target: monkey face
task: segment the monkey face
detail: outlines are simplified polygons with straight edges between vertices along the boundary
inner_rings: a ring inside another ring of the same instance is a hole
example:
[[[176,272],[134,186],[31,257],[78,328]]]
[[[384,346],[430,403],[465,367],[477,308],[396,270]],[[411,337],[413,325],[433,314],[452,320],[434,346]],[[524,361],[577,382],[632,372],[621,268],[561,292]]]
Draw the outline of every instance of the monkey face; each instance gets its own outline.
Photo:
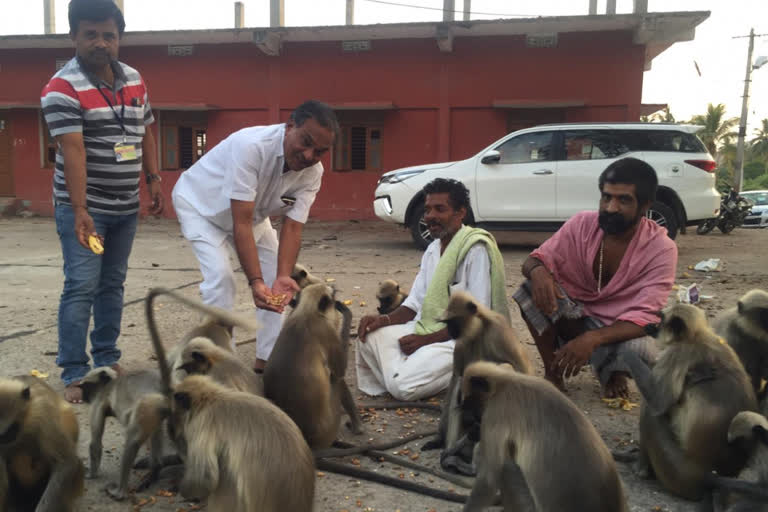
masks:
[[[439,320],[445,324],[449,333],[453,339],[466,338],[472,337],[482,329],[482,321],[477,317],[478,311],[478,307],[472,296],[464,292],[454,292],[451,296],[448,306],[443,315]]]
[[[200,337],[191,340],[184,349],[181,355],[179,369],[185,370],[189,374],[206,374],[210,371],[213,364],[213,354],[217,347],[208,338]]]
[[[21,428],[21,418],[23,418],[31,398],[31,394],[30,387],[19,380],[11,379],[0,379],[0,446],[11,443],[16,440]]]
[[[768,333],[768,292],[756,289],[748,292],[740,298],[737,304],[739,315],[745,318],[756,327]]]
[[[694,333],[708,326],[705,314],[702,310],[694,306],[686,304],[677,304],[663,311],[657,338],[659,344],[663,347],[672,343],[684,341],[690,339]]]
[[[390,296],[385,297],[377,297],[380,304],[377,310],[380,314],[385,314],[390,311],[394,298]]]

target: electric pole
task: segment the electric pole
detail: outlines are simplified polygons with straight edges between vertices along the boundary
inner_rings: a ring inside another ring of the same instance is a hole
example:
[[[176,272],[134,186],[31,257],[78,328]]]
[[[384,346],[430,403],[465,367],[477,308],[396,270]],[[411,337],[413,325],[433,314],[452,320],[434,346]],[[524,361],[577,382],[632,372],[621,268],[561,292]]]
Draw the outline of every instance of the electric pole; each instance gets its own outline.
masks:
[[[745,149],[745,142],[747,122],[749,90],[751,79],[752,65],[752,58],[754,46],[754,29],[751,28],[749,38],[748,55],[741,114],[738,133],[737,150],[735,165],[734,188],[737,194],[741,192],[743,180],[743,169]]]

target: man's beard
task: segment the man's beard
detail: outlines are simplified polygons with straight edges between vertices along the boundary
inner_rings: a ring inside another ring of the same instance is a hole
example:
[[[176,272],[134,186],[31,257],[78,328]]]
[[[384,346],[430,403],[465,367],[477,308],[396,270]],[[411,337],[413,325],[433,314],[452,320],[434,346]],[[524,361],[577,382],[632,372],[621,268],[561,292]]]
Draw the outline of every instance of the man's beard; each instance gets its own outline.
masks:
[[[616,235],[624,233],[635,226],[639,221],[641,217],[640,213],[635,218],[631,219],[626,218],[618,212],[612,213],[604,212],[600,211],[598,219],[599,227],[607,234],[612,235]]]

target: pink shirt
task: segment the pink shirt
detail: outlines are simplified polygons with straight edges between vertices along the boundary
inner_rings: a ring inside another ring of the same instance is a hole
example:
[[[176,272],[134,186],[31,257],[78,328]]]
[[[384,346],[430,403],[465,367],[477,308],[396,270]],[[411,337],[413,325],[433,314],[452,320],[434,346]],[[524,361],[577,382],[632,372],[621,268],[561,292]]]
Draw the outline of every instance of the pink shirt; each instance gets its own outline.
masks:
[[[655,313],[665,307],[674,281],[677,262],[677,246],[667,235],[666,229],[647,218],[642,218],[616,273],[601,291],[597,293],[597,283],[592,268],[603,238],[603,233],[598,224],[598,211],[576,213],[549,239],[531,253],[532,257],[540,259],[571,298],[583,304],[585,315],[597,318],[608,326],[617,321],[627,321],[641,326],[658,322],[659,318]]]

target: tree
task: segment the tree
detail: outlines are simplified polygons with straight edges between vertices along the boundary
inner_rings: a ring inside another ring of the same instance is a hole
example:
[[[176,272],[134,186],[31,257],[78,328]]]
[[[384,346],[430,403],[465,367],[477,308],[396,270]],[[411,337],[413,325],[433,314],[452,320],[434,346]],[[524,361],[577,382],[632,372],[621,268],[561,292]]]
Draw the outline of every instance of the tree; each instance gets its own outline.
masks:
[[[768,161],[768,118],[761,120],[761,128],[755,129],[755,137],[750,142],[750,149],[755,157],[761,158],[765,161]]]
[[[696,115],[691,119],[691,123],[703,126],[703,130],[697,133],[700,139],[703,141],[711,155],[716,156],[721,143],[725,142],[725,140],[736,135],[731,131],[739,122],[738,118],[725,118],[725,104],[712,105],[714,104],[708,104],[707,113],[703,115]]]
[[[752,180],[757,178],[761,176],[766,173],[766,163],[759,160],[751,160],[744,165],[743,172],[744,179]]]
[[[666,106],[662,111],[654,113],[651,117],[651,121],[656,122],[673,123],[677,122],[673,114],[671,114],[669,106]]]
[[[764,174],[752,180],[746,180],[744,190],[768,190],[768,174]]]

